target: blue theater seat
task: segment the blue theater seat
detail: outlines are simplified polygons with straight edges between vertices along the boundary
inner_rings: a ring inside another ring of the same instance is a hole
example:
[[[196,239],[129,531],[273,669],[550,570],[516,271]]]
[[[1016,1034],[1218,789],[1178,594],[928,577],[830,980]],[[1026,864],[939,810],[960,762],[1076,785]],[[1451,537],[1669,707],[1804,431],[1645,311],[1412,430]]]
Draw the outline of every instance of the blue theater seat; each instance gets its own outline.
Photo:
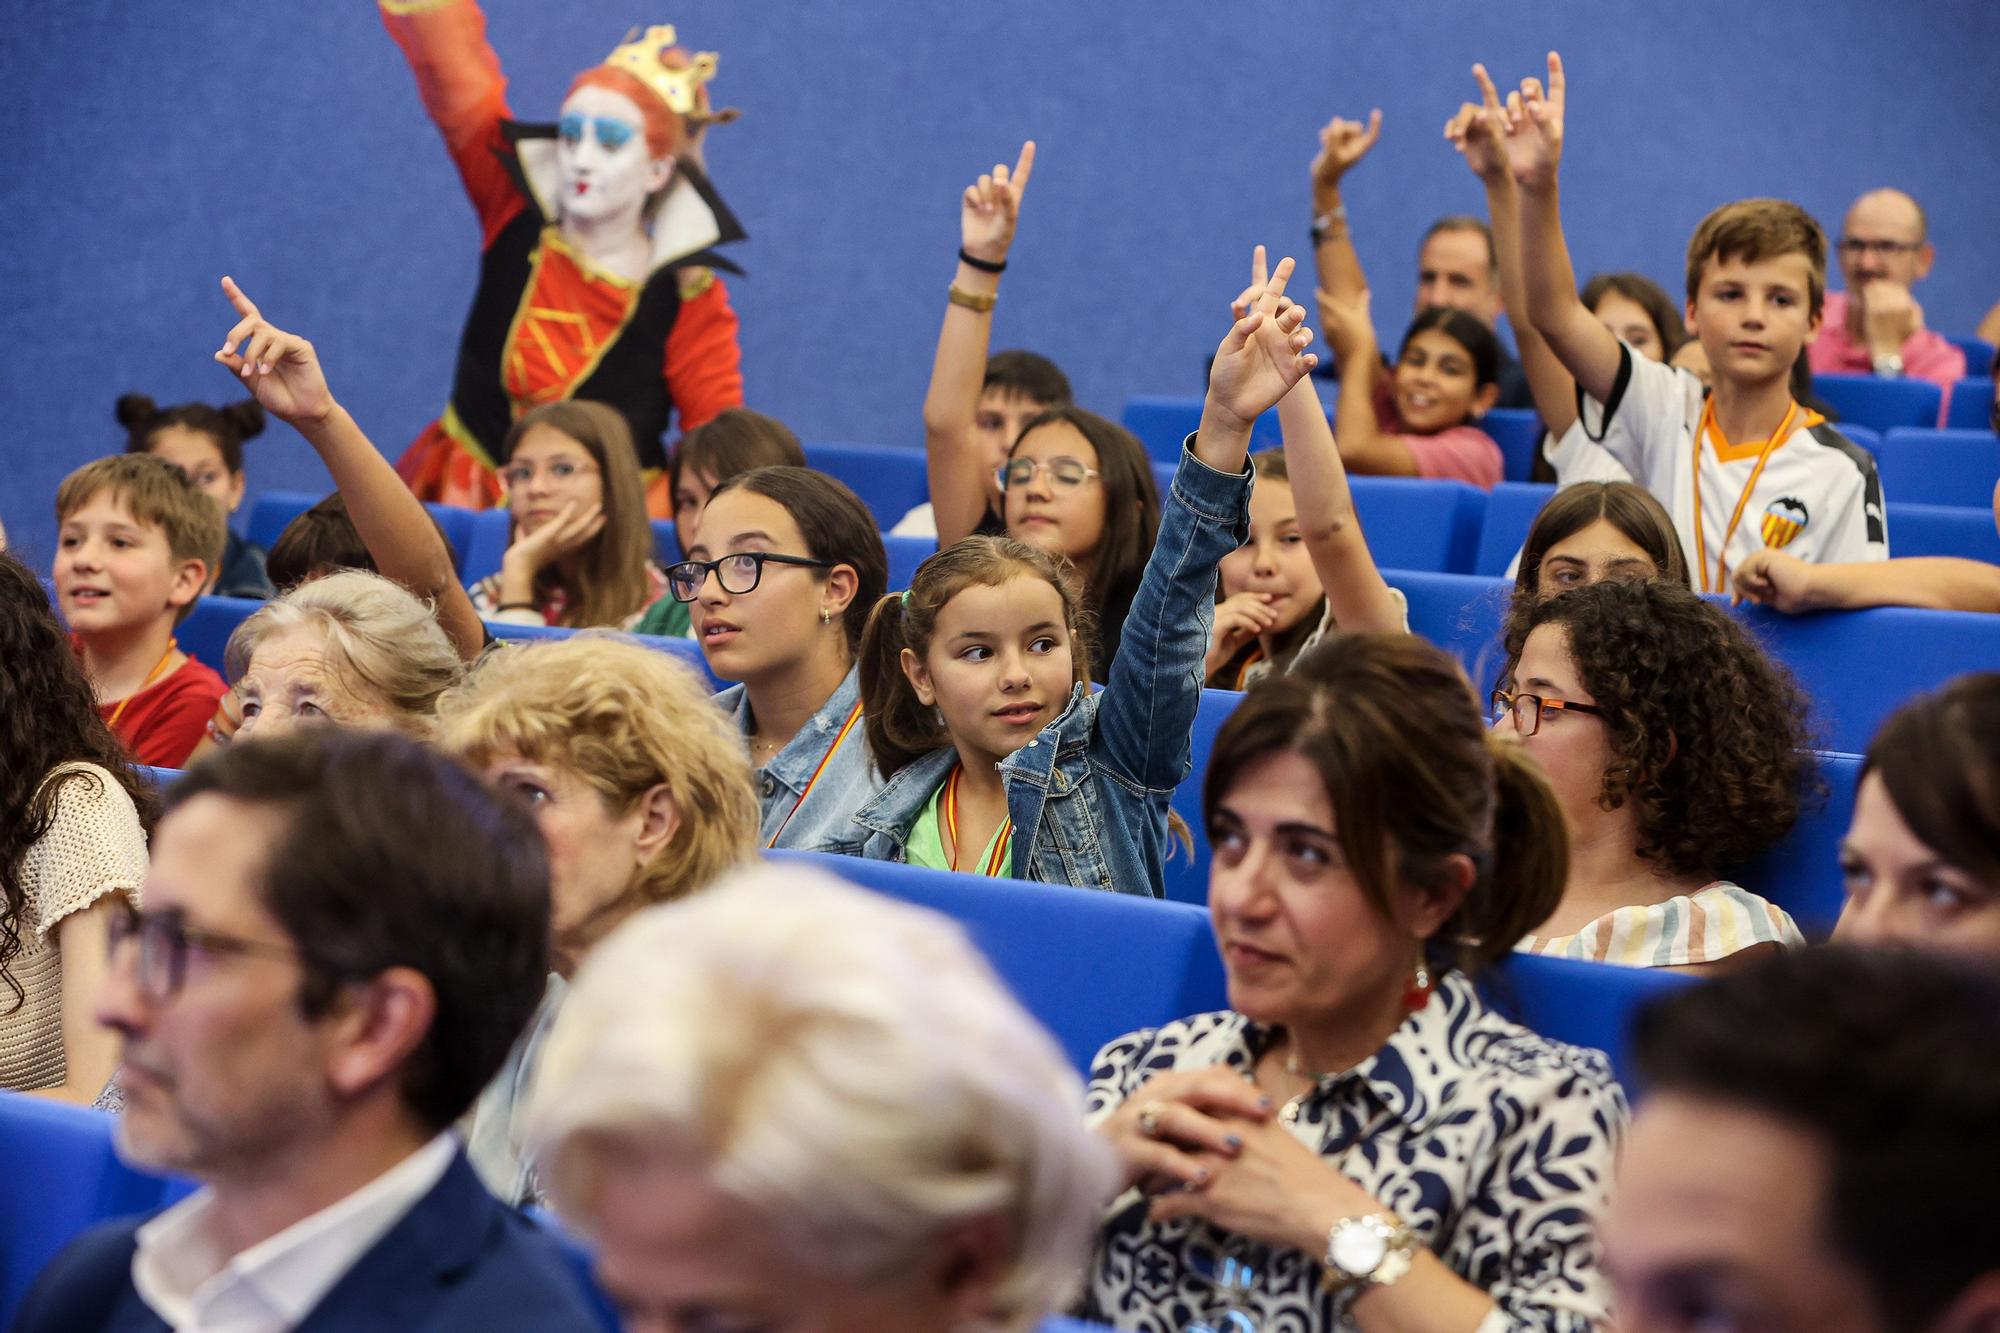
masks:
[[[711,691],[724,686],[710,671],[698,644],[691,639],[644,635],[629,636],[644,646],[674,656],[693,669]],[[523,641],[566,638],[580,631],[566,628],[541,625],[528,625],[488,620],[483,622],[494,638],[505,641]]]
[[[1748,865],[1727,869],[1726,877],[1788,910],[1811,941],[1823,942],[1830,933],[1846,898],[1837,850],[1851,823],[1862,760],[1859,755],[1823,752],[1817,756],[1820,776],[1826,787],[1825,799],[1809,801],[1788,837]]]
[[[1050,1029],[1075,1066],[1085,1072],[1102,1044],[1127,1032],[1226,1006],[1226,991],[1206,912],[1193,907],[1128,895],[922,869],[891,862],[781,851],[766,854],[778,862],[809,864],[876,891],[944,913],[962,923],[1029,1012]]]
[[[1207,900],[1210,854],[1202,819],[1202,790],[1212,751],[1221,726],[1242,699],[1240,691],[1203,689],[1191,738],[1191,771],[1176,789],[1171,807],[1186,825],[1194,846],[1191,856],[1175,844],[1165,869],[1165,896],[1171,900],[1203,906]]]
[[[883,540],[888,561],[888,590],[896,591],[908,589],[918,567],[939,549],[937,541],[934,537],[896,536],[884,534]]]
[[[911,509],[929,501],[926,458],[923,448],[864,444],[814,443],[803,447],[809,465],[834,477],[852,488],[875,516],[879,528],[886,533]]]
[[[225,674],[224,657],[228,639],[242,621],[266,604],[260,600],[214,596],[203,596],[197,600],[194,608],[174,632],[182,651],[221,674]]]
[[[1486,494],[1465,482],[1395,477],[1359,476],[1349,480],[1357,515],[1378,567],[1448,572],[1470,570],[1474,560],[1486,506]]]
[[[1945,424],[1948,428],[1989,430],[1995,394],[1995,382],[1991,375],[1975,374],[1959,380],[1954,384],[1949,397]]]
[[[1892,553],[1897,557],[1952,556],[2000,564],[2000,534],[1991,508],[1892,503],[1887,506]]]
[[[1947,341],[1960,350],[1965,356],[1968,376],[1985,375],[1990,393],[1991,375],[1996,350],[1994,344],[1974,336],[1964,335],[1945,335]]]
[[[460,563],[460,577],[468,586],[498,572],[511,538],[511,513],[505,509],[470,512],[466,527],[464,557]]]
[[[1835,428],[1845,437],[1879,459],[1882,437],[1881,431],[1851,422],[1842,421],[1835,424]]]
[[[267,550],[292,520],[325,497],[322,493],[287,491],[260,493],[251,504],[244,534],[248,541]]]
[[[1605,1052],[1629,1097],[1637,1096],[1636,1072],[1630,1054],[1631,1016],[1648,1001],[1686,985],[1694,979],[1669,971],[1554,958],[1516,953],[1504,960],[1482,981],[1481,990],[1496,1010],[1537,1032],[1557,1040]]]
[[[0,1094],[0,1226],[0,1327],[9,1326],[34,1277],[70,1241],[97,1222],[156,1209],[186,1188],[133,1170],[118,1160],[112,1148],[113,1119],[105,1113],[6,1092]]]
[[[669,519],[652,519],[650,523],[653,539],[653,557],[663,568],[680,561],[682,557],[673,520]]]
[[[1883,432],[1897,427],[1934,427],[1939,419],[1943,395],[1937,384],[1917,379],[1886,379],[1871,375],[1825,374],[1813,376],[1813,389],[1837,412],[1842,423],[1851,421]]]
[[[1120,422],[1139,439],[1153,459],[1171,463],[1178,460],[1186,436],[1198,428],[1203,402],[1203,397],[1133,395],[1127,398]],[[1251,451],[1279,446],[1283,440],[1274,408],[1260,417],[1253,426]]]
[[[1502,577],[1522,546],[1534,520],[1557,489],[1553,484],[1505,481],[1488,493],[1477,553],[1471,572],[1483,576]]]
[[[1996,480],[2000,480],[2000,440],[1989,430],[1943,430],[1923,428],[1907,428],[1888,431],[1877,454],[1884,496],[1889,502],[1963,506],[1990,509]],[[1892,554],[1898,554],[1895,527],[1890,528]]]
[[[1531,478],[1535,454],[1543,433],[1543,426],[1538,414],[1533,409],[1513,408],[1496,408],[1489,411],[1474,424],[1487,433],[1500,447],[1503,457],[1503,478],[1510,482],[1527,482]]]
[[[1411,630],[1453,654],[1466,669],[1476,690],[1483,693],[1493,687],[1501,666],[1499,634],[1513,584],[1504,578],[1384,568],[1384,579],[1408,597]]]

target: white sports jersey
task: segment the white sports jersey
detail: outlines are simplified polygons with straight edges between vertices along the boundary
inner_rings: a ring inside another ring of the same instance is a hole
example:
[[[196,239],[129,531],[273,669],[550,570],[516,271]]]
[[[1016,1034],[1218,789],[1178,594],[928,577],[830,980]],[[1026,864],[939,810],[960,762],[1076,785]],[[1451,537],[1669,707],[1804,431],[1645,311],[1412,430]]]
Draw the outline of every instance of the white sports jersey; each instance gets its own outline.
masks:
[[[1800,409],[1792,432],[1764,455],[1763,440],[1729,446],[1716,433],[1697,443],[1707,391],[1692,373],[1641,357],[1626,346],[1608,402],[1582,399],[1582,423],[1588,435],[1660,500],[1673,517],[1698,590],[1728,592],[1727,573],[1760,547],[1770,546],[1811,562],[1849,562],[1887,559],[1888,545],[1883,497],[1873,456],[1818,417]],[[1727,567],[1718,581],[1718,560]]]

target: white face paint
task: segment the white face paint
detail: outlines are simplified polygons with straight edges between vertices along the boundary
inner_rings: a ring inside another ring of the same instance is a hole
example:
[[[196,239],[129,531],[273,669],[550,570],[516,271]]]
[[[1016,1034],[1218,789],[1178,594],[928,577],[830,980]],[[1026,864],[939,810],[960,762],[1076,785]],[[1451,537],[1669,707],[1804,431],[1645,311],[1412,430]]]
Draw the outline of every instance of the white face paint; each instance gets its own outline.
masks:
[[[649,155],[642,113],[629,97],[602,87],[585,85],[568,98],[561,109],[557,146],[561,214],[574,221],[595,222],[640,210],[648,196],[665,185],[672,175],[672,158],[655,160]]]

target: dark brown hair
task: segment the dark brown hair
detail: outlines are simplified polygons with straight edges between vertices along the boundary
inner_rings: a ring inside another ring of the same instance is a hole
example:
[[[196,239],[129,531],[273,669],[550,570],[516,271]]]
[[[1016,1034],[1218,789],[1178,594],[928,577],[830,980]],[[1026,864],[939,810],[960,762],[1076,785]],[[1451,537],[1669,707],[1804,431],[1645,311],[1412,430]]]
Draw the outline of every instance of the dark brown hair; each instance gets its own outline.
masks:
[[[266,429],[266,413],[255,399],[245,399],[219,407],[197,401],[162,408],[144,394],[128,393],[116,400],[115,411],[117,422],[128,430],[127,453],[149,453],[156,433],[174,425],[204,434],[214,442],[231,477],[243,474],[242,445]]]
[[[1245,768],[1265,755],[1291,751],[1305,757],[1321,775],[1346,861],[1371,905],[1386,918],[1398,883],[1430,887],[1443,877],[1448,857],[1466,855],[1475,867],[1474,883],[1458,909],[1426,947],[1435,963],[1473,973],[1507,956],[1517,942],[1556,910],[1568,872],[1568,841],[1560,805],[1540,770],[1515,739],[1491,730],[1464,672],[1446,652],[1411,634],[1337,634],[1301,657],[1288,673],[1268,675],[1252,686],[1217,736],[1204,783],[1204,817],[1210,820]]]
[[[1509,661],[1517,663],[1528,634],[1545,624],[1562,627],[1578,677],[1600,710],[1616,758],[1604,775],[1599,801],[1607,811],[1631,802],[1637,814],[1637,854],[1671,876],[1712,875],[1760,855],[1789,831],[1816,773],[1808,747],[1808,701],[1787,670],[1776,664],[1725,609],[1680,585],[1664,582],[1611,580],[1571,590],[1533,606],[1511,631],[1506,646]]]
[[[1747,264],[1793,254],[1803,255],[1809,262],[1809,313],[1816,318],[1821,312],[1826,287],[1827,247],[1824,231],[1813,217],[1796,204],[1786,200],[1755,198],[1728,203],[1710,212],[1697,227],[1689,243],[1686,266],[1688,303],[1695,303],[1704,270],[1711,261],[1739,260]]]
[[[1323,594],[1294,624],[1283,629],[1274,636],[1272,653],[1267,660],[1271,671],[1283,671],[1287,668],[1319,625],[1324,613],[1325,599]],[[1258,479],[1291,485],[1283,449],[1271,448],[1252,454],[1249,460]],[[1208,682],[1214,688],[1237,688],[1233,683],[1241,674],[1250,655],[1259,649],[1253,640],[1219,668]],[[1218,579],[1217,601],[1225,596]]]
[[[1111,661],[1117,650],[1120,631],[1153,550],[1160,521],[1160,498],[1149,455],[1138,439],[1123,427],[1081,408],[1066,406],[1043,411],[1026,422],[1010,451],[1010,457],[1034,431],[1053,424],[1067,424],[1076,429],[1095,450],[1104,504],[1104,526],[1094,573],[1083,590],[1086,603],[1101,634],[1100,652],[1094,664],[1095,680],[1108,680]]]
[[[1586,284],[1580,295],[1581,303],[1593,312],[1606,295],[1617,294],[1640,306],[1653,326],[1662,348],[1662,361],[1669,361],[1688,339],[1684,314],[1658,284],[1641,274],[1626,271],[1594,275]]]
[[[586,547],[573,584],[552,561],[536,577],[534,591],[539,602],[560,586],[568,596],[560,624],[575,628],[617,625],[647,605],[650,583],[646,567],[654,546],[638,462],[628,423],[620,412],[602,403],[582,400],[563,400],[532,409],[515,422],[505,438],[498,457],[510,460],[528,431],[539,426],[553,429],[582,447],[599,467],[605,524],[596,538]]]
[[[266,573],[280,594],[305,581],[343,568],[377,572],[376,563],[349,517],[344,498],[336,491],[293,518],[274,541],[266,557]]]
[[[26,851],[50,831],[61,791],[74,784],[95,788],[102,780],[90,772],[75,768],[50,781],[52,772],[65,763],[88,762],[110,773],[131,798],[144,823],[150,824],[155,800],[125,751],[99,713],[92,687],[36,576],[11,553],[0,551],[0,982],[11,995],[0,1003],[0,1015],[17,1011],[26,997],[7,966],[20,951],[22,915],[27,906],[20,876]]]
[[[1861,775],[1879,774],[1890,800],[1914,835],[1941,858],[1986,885],[2000,885],[2000,672],[1983,672],[1960,676],[1933,692],[1921,695],[1898,707],[1877,733],[1862,764]]]
[[[901,652],[906,648],[922,658],[930,646],[938,617],[948,603],[969,586],[997,586],[1020,574],[1043,579],[1059,592],[1070,637],[1075,681],[1082,684],[1089,679],[1088,613],[1072,570],[1056,557],[1008,537],[974,536],[959,541],[925,560],[917,569],[907,593],[877,596],[860,647],[859,680],[867,737],[879,771],[887,778],[925,755],[953,744],[934,708],[921,704],[901,665]]]
[[[871,511],[849,487],[832,477],[806,467],[768,465],[721,480],[710,498],[738,489],[769,499],[784,508],[799,529],[808,554],[814,558],[848,566],[856,572],[857,588],[842,617],[849,654],[860,651],[861,636],[875,602],[887,588],[888,564],[884,544]],[[824,581],[827,571],[813,570],[814,575]]]
[[[689,468],[719,483],[741,473],[767,466],[808,466],[799,438],[782,421],[751,409],[739,407],[726,410],[685,434],[669,460],[670,487],[676,498],[682,473]]]
[[[1523,625],[1540,599],[1539,584],[1541,566],[1551,548],[1602,519],[1644,551],[1657,571],[1656,577],[1686,587],[1691,582],[1685,556],[1670,514],[1650,492],[1632,482],[1579,482],[1558,490],[1537,514],[1522,549],[1503,636],[1507,640],[1526,639]]]

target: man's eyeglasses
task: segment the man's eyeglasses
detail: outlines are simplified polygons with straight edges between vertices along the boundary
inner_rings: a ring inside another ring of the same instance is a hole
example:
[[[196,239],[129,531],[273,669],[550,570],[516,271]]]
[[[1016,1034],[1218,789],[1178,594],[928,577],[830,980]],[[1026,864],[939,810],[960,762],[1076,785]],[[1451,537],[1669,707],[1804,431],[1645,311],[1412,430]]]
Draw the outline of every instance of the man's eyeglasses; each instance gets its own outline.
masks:
[[[140,989],[154,1001],[164,1001],[178,992],[184,984],[188,954],[192,948],[211,954],[231,954],[308,961],[303,951],[288,945],[255,941],[187,926],[184,914],[178,910],[147,913],[128,908],[110,915],[107,933],[107,952],[114,959],[125,942],[137,940],[137,978]]]
[[[559,459],[548,464],[544,471],[555,482],[564,482],[594,470],[587,464]],[[516,464],[502,469],[501,474],[509,489],[518,489],[531,483],[537,474],[534,467],[524,464]]]
[[[1872,254],[1886,259],[1908,254],[1913,254],[1922,249],[1922,242],[1905,242],[1890,240],[1875,240],[1860,238],[1842,238],[1838,243],[1838,250],[1842,255],[1853,258],[1861,258]]]
[[[1046,471],[1051,483],[1057,487],[1068,490],[1079,488],[1091,479],[1100,476],[1099,472],[1073,457],[1061,456],[1044,462],[1026,458],[1012,459],[995,471],[1001,491],[1005,491],[1032,484],[1038,472]]]
[[[730,553],[709,561],[687,560],[670,566],[666,572],[671,594],[683,603],[696,601],[710,573],[714,573],[723,591],[732,595],[743,595],[755,590],[759,585],[765,564],[770,563],[820,569],[832,568],[833,562],[805,557],[763,552]]]
[[[1523,737],[1536,735],[1544,718],[1563,712],[1572,712],[1600,717],[1604,716],[1604,709],[1595,705],[1528,694],[1496,690],[1492,693],[1493,719],[1497,721],[1510,715],[1516,732]]]

